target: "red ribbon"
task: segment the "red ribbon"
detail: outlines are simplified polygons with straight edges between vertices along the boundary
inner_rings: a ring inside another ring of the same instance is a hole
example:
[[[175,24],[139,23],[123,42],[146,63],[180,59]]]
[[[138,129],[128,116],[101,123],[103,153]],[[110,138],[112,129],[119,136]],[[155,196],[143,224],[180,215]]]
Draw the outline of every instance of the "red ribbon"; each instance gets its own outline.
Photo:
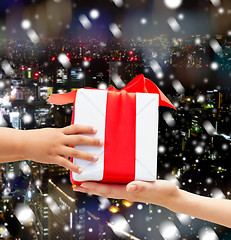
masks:
[[[105,127],[105,137],[104,160],[104,172],[102,182],[127,183],[135,179],[135,163],[136,155],[135,151],[136,147],[136,93],[128,93],[125,91],[118,92],[112,91],[108,91],[107,100]]]

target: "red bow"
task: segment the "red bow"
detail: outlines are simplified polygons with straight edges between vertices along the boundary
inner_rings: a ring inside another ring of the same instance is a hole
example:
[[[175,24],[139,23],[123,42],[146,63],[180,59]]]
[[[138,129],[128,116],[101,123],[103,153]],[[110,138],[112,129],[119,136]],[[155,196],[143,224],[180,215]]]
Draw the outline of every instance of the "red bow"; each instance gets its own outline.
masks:
[[[170,107],[176,110],[176,109],[173,105],[158,87],[151,81],[150,80],[145,78],[143,74],[141,74],[136,77],[129,83],[123,88],[120,90],[118,90],[113,87],[109,87],[106,91],[120,91],[124,90],[131,93],[137,93],[135,92],[144,93],[152,93],[159,94],[159,106],[163,106]],[[77,90],[68,93],[62,94],[53,94],[49,97],[48,102],[58,105],[68,104],[70,103],[74,103],[76,95]]]

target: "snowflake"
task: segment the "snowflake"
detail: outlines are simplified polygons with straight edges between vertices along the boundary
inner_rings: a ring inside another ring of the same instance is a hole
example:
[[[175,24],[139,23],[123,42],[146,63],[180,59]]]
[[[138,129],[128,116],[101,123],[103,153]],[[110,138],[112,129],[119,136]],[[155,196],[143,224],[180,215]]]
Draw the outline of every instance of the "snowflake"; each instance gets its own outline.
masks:
[[[182,94],[186,91],[185,90],[183,86],[179,80],[174,80],[172,83],[172,84],[174,88],[178,94]]]
[[[217,235],[213,229],[209,227],[204,227],[200,229],[199,232],[199,239],[202,240],[219,240],[218,236]]]
[[[180,233],[175,224],[171,221],[167,221],[169,220],[162,222],[159,227],[159,231],[162,236],[165,240],[175,239],[178,236],[180,236]]]
[[[26,30],[30,29],[31,25],[31,24],[30,20],[26,19],[24,19],[21,23],[21,27],[25,30]]]
[[[98,10],[96,9],[92,9],[89,14],[92,19],[95,19],[99,18],[100,14]]]
[[[175,9],[179,7],[180,7],[181,3],[182,5],[182,0],[164,0],[165,5],[169,8],[171,9]]]
[[[142,210],[143,209],[143,205],[142,204],[138,204],[137,207],[138,210]]]
[[[86,15],[82,14],[79,16],[79,20],[82,25],[85,29],[90,29],[92,25],[90,21],[87,17]]]
[[[179,32],[180,30],[180,26],[176,19],[172,17],[171,17],[167,19],[167,21],[169,25],[174,32]]]
[[[118,38],[122,37],[122,33],[117,24],[113,23],[112,22],[109,26],[109,28],[111,32],[115,38]]]
[[[219,67],[218,63],[216,62],[212,62],[210,66],[212,70],[217,70]]]

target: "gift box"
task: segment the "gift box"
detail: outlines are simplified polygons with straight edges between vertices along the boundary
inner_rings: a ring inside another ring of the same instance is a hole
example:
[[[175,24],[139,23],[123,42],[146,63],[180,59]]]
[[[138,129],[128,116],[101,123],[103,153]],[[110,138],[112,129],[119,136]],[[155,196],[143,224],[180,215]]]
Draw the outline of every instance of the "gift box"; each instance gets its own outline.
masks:
[[[157,170],[158,113],[158,105],[174,108],[171,103],[152,81],[146,79],[143,75],[139,75],[128,84],[121,90],[117,90],[113,87],[103,90],[86,88],[64,94],[52,94],[48,101],[54,104],[62,104],[73,103],[72,124],[81,124],[93,126],[98,130],[94,137],[101,138],[104,142],[104,146],[100,147],[88,146],[76,146],[77,149],[98,155],[100,159],[96,162],[92,162],[75,158],[71,160],[84,170],[80,175],[71,171],[70,176],[72,184],[78,184],[84,181],[95,181],[115,183],[127,183],[134,180],[152,181],[156,180]]]

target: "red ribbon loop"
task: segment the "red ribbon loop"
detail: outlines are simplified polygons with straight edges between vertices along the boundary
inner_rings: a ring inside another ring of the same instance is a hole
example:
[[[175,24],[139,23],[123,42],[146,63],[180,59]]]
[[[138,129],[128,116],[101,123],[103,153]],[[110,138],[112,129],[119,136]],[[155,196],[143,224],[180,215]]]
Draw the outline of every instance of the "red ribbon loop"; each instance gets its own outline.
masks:
[[[124,90],[129,93],[134,93],[138,92],[145,93],[154,93],[159,94],[159,105],[161,106],[165,106],[170,107],[176,110],[175,108],[165,95],[162,92],[153,82],[148,79],[144,78],[144,75],[141,74],[136,77],[121,90],[117,90],[113,87],[109,87],[106,91],[112,91],[119,92]],[[48,102],[58,105],[66,104],[70,103],[74,103],[76,94],[76,91],[75,91],[63,94],[53,94],[49,97]]]

